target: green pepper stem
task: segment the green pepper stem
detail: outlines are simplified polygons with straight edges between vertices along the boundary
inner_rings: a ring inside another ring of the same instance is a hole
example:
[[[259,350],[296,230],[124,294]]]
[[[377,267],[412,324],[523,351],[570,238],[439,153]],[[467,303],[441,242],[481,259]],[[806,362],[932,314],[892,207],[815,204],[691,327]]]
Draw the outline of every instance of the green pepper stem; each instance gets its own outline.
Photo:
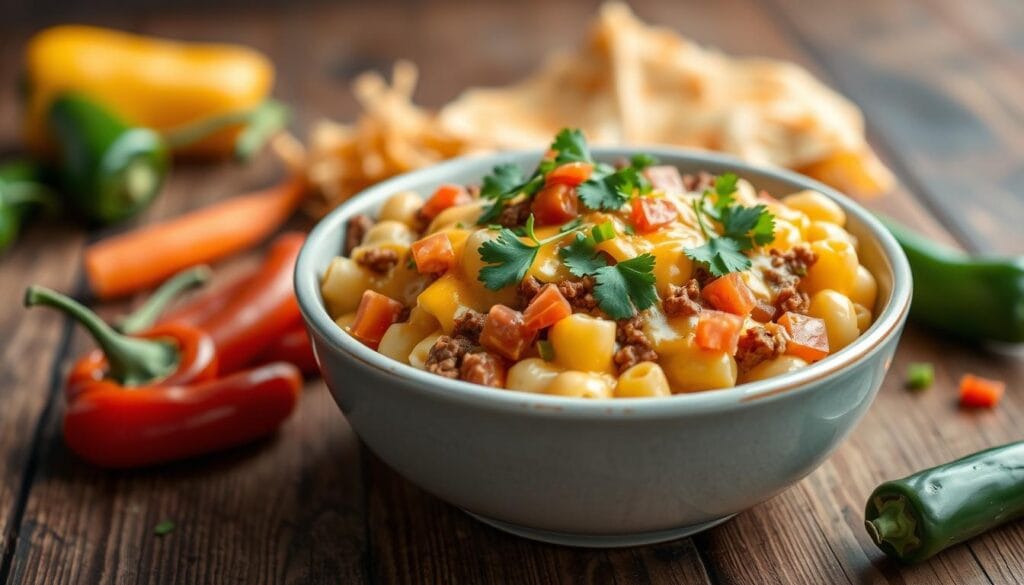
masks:
[[[179,149],[196,143],[230,126],[243,125],[243,129],[236,138],[234,154],[238,160],[245,161],[252,157],[269,139],[286,125],[290,114],[288,107],[275,100],[268,100],[254,108],[232,112],[204,119],[168,130],[163,133],[165,139],[172,149]]]
[[[205,265],[201,265],[180,272],[165,282],[134,312],[120,319],[117,325],[119,331],[126,334],[133,334],[151,327],[171,302],[187,290],[201,286],[208,281],[212,273],[209,267]]]
[[[915,530],[916,521],[911,512],[907,511],[907,503],[903,496],[883,503],[878,508],[878,516],[865,522],[865,527],[873,541],[878,545],[887,544],[893,548],[900,557],[921,544]]]
[[[52,307],[72,317],[88,330],[105,355],[109,365],[109,376],[125,386],[141,385],[167,376],[178,367],[179,355],[178,349],[171,344],[164,342],[126,336],[117,332],[90,310],[71,298],[44,287],[31,286],[26,291],[23,304],[28,307],[42,305]]]

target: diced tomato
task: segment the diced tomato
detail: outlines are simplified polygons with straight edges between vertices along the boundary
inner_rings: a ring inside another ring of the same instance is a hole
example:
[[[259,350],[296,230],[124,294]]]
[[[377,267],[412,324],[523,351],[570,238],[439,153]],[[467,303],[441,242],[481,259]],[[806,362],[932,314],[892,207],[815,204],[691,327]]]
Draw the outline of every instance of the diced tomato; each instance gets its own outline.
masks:
[[[456,259],[455,253],[447,234],[443,232],[439,232],[414,242],[410,247],[418,273],[429,274],[444,272],[454,266]]]
[[[703,297],[713,308],[742,316],[748,315],[757,305],[757,301],[752,292],[738,272],[733,272],[714,280],[705,286],[701,293]]]
[[[577,217],[578,197],[574,188],[562,183],[558,183],[546,186],[539,191],[530,206],[536,221],[540,225],[559,225]]]
[[[349,327],[351,334],[366,345],[375,349],[388,328],[397,321],[403,309],[403,305],[399,302],[386,296],[371,290],[366,290],[363,294],[354,320]]]
[[[685,190],[679,171],[675,166],[667,165],[660,165],[646,168],[643,172],[646,177],[650,182],[653,188],[667,194],[676,194],[683,193]]]
[[[774,306],[766,301],[758,300],[751,312],[751,317],[755,320],[761,323],[767,323],[772,321],[776,310]]]
[[[677,219],[678,211],[672,202],[664,198],[650,197],[635,197],[631,203],[631,220],[637,232],[644,233],[649,233]]]
[[[778,319],[778,324],[784,327],[788,335],[786,353],[804,360],[810,363],[825,358],[830,352],[826,325],[824,320],[792,312],[787,312]]]
[[[744,319],[734,314],[713,310],[704,310],[700,312],[695,334],[695,341],[699,347],[710,350],[724,351],[732,355],[736,353],[739,340],[743,325]]]
[[[524,324],[528,330],[536,331],[550,326],[573,313],[571,306],[554,284],[547,284],[532,300],[524,312]]]
[[[593,165],[585,162],[569,162],[561,165],[555,168],[548,173],[545,180],[545,185],[563,184],[571,187],[575,187],[588,180],[593,170]]]
[[[1005,392],[1005,383],[1001,381],[988,379],[969,374],[965,374],[961,379],[959,388],[960,392],[960,406],[968,408],[992,408],[1000,402]]]
[[[424,204],[420,210],[420,215],[427,220],[431,220],[444,210],[454,206],[466,204],[471,202],[472,198],[463,186],[451,184],[442,184]]]
[[[480,335],[480,344],[511,360],[518,360],[521,356],[531,345],[535,336],[535,332],[528,330],[525,326],[522,314],[506,306],[498,304],[491,307]]]

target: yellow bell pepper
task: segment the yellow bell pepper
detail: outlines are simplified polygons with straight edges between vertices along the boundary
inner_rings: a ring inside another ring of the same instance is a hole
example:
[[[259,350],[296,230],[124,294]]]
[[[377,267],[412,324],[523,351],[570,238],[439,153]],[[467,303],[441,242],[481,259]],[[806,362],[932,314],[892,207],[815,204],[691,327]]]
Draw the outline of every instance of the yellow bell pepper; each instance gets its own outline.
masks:
[[[267,57],[253,49],[234,45],[178,42],[147,37],[92,26],[64,25],[43,30],[30,39],[26,52],[27,97],[24,136],[28,147],[38,153],[52,152],[53,146],[47,127],[47,111],[56,95],[75,90],[103,103],[132,124],[164,131],[220,115],[252,109],[266,100],[273,84],[274,69]],[[194,156],[223,156],[231,154],[238,128],[229,128],[182,149],[182,153]]]

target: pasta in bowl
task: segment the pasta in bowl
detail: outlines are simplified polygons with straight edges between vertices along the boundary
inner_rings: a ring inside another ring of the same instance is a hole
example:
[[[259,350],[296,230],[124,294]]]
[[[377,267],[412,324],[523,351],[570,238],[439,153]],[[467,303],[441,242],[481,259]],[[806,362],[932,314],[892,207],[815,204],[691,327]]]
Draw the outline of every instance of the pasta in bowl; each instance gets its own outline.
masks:
[[[786,171],[751,166],[726,156],[673,149],[593,149],[591,174],[576,186],[576,218],[560,221],[561,198],[543,194],[551,169],[538,180],[533,170],[549,156],[541,152],[507,153],[456,160],[379,183],[332,212],[311,231],[296,266],[296,291],[328,388],[355,431],[377,456],[420,487],[502,529],[539,540],[586,546],[620,546],[667,540],[705,529],[775,494],[810,472],[834,450],[870,406],[894,351],[909,307],[910,277],[903,253],[875,219],[859,206],[817,182]],[[597,193],[579,195],[580,184],[617,175]],[[522,193],[505,195],[527,181],[541,183],[524,207]],[[658,173],[676,177],[664,166],[676,169],[684,189],[672,193]],[[593,196],[622,199],[621,209],[601,209]],[[658,207],[670,200],[675,215],[666,224]],[[446,199],[456,203],[422,214],[423,206]],[[819,323],[817,335],[805,335],[801,323]],[[764,214],[772,215],[771,242],[762,223]],[[762,333],[783,342],[742,340]]]
[[[872,324],[877,294],[876,278],[858,259],[858,239],[845,229],[846,214],[839,205],[818,191],[805,189],[777,198],[734,174],[683,173],[642,151],[616,165],[595,162],[580,132],[563,129],[531,174],[512,163],[497,165],[476,185],[441,184],[426,197],[408,189],[388,196],[376,217],[360,213],[346,222],[344,247],[323,274],[320,290],[330,314],[341,329],[389,358],[438,375],[502,389],[586,398],[663,397],[674,394],[727,388],[802,368],[845,348]]]

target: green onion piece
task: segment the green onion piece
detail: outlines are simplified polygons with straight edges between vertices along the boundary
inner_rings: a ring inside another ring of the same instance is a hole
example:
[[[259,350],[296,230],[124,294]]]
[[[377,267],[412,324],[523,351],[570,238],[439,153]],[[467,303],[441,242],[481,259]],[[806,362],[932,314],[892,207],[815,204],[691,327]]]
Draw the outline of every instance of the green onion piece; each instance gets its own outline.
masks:
[[[539,356],[544,360],[549,362],[555,359],[554,350],[552,344],[547,340],[539,340],[536,344]]]
[[[614,226],[610,220],[593,227],[592,232],[594,240],[598,243],[615,238],[616,234]]]
[[[164,536],[168,534],[173,531],[175,527],[175,523],[170,520],[163,520],[157,524],[154,528],[154,534],[158,536]]]
[[[931,387],[934,382],[934,369],[932,363],[923,362],[921,363],[912,363],[908,366],[906,375],[905,388],[913,390],[923,390]]]

